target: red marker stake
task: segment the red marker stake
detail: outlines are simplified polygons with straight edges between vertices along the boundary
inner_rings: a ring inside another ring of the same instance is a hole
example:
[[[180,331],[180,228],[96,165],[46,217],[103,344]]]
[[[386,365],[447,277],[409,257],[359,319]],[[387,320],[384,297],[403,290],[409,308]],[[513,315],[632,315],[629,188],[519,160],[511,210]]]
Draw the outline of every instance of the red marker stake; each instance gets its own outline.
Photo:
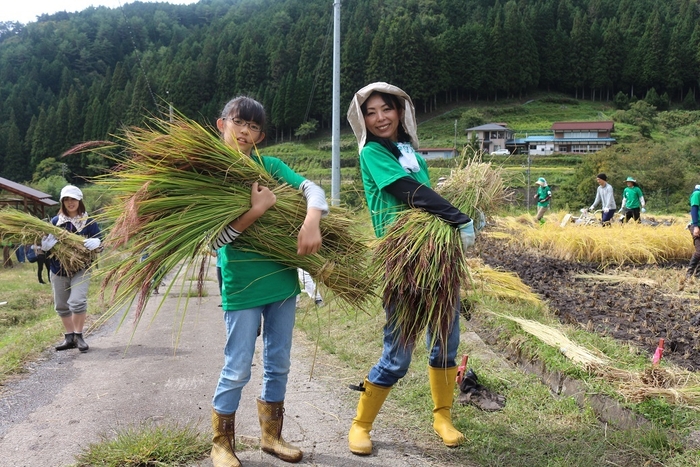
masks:
[[[658,365],[662,358],[663,353],[664,349],[664,340],[662,337],[659,341],[659,343],[657,348],[652,359],[652,364],[654,365]]]

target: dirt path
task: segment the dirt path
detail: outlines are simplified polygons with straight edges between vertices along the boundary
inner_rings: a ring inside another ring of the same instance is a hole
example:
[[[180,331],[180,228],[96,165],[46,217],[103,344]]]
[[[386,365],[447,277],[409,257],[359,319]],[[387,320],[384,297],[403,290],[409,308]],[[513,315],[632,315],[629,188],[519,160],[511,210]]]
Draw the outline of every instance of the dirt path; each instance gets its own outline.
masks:
[[[177,305],[178,297],[168,297],[162,310],[154,317],[155,301],[149,303],[142,321],[134,332],[130,320],[117,329],[117,318],[86,338],[92,349],[83,355],[74,349],[62,352],[48,351],[42,361],[33,364],[28,374],[4,387],[0,399],[0,466],[9,467],[67,466],[75,462],[75,456],[91,443],[98,442],[103,434],[111,436],[115,429],[137,426],[144,423],[166,421],[184,424],[195,423],[199,430],[210,433],[211,399],[222,362],[224,337],[218,293],[214,292],[199,303],[191,301],[182,323],[182,332],[178,335],[181,316],[173,311]],[[435,456],[440,447],[436,440],[429,440],[427,449],[414,434],[405,432],[383,410],[375,425],[375,454],[367,457],[353,456],[347,448],[346,433],[354,413],[357,395],[347,389],[347,382],[338,380],[336,363],[328,357],[317,358],[310,378],[314,348],[298,334],[293,349],[293,363],[288,386],[284,432],[286,439],[302,448],[305,454],[301,465],[332,466],[455,466]],[[237,434],[249,445],[256,446],[260,432],[255,401],[260,391],[261,375],[260,354],[256,352],[252,378],[244,390],[237,418]],[[266,466],[287,465],[254,447],[238,454],[245,466]],[[206,458],[196,466],[212,466]]]

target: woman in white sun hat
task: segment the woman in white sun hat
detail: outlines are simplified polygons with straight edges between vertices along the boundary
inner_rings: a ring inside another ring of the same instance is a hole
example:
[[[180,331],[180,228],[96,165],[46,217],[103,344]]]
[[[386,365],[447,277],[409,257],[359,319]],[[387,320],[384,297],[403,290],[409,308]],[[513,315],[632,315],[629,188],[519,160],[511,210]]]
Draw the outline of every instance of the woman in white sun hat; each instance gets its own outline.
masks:
[[[87,312],[87,299],[90,274],[86,268],[69,274],[55,257],[49,257],[50,278],[53,292],[55,310],[61,318],[65,329],[65,340],[54,348],[59,351],[76,348],[82,352],[86,352],[89,348],[83,337],[83,329]],[[101,232],[97,223],[87,214],[83,200],[83,193],[77,186],[67,185],[61,190],[60,199],[61,206],[57,215],[50,220],[52,224],[61,227],[70,232],[86,237],[83,243],[87,250],[92,251],[101,247]],[[41,248],[48,257],[51,249],[59,242],[53,235],[48,235],[42,239]]]
[[[410,97],[400,88],[384,82],[377,82],[364,87],[356,93],[347,114],[349,122],[358,141],[361,175],[375,233],[378,238],[383,237],[400,212],[409,209],[420,209],[436,216],[458,229],[465,249],[473,246],[475,241],[474,223],[469,217],[431,189],[427,164],[415,150],[418,146],[414,108]],[[370,434],[374,421],[390,390],[406,373],[411,362],[415,342],[402,343],[391,317],[392,305],[384,303],[387,322],[384,327],[384,342],[382,355],[359,386],[353,387],[361,392],[356,414],[348,434],[349,448],[354,454],[367,455],[372,453]],[[459,342],[459,315],[460,305],[458,301],[455,305],[451,323],[446,336],[437,338],[437,342],[429,349],[428,374],[433,404],[433,428],[447,447],[455,447],[465,441],[465,436],[452,425],[451,412],[457,367],[455,358]]]

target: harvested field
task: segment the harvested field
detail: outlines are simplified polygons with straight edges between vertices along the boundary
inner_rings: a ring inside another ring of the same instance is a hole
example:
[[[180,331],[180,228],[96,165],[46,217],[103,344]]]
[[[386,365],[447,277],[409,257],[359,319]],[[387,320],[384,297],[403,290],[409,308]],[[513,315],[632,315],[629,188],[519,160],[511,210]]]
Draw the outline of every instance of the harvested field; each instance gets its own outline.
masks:
[[[604,271],[597,264],[570,262],[547,257],[535,251],[509,246],[506,241],[490,238],[485,235],[479,241],[479,255],[485,264],[498,269],[517,273],[521,280],[543,299],[563,323],[579,325],[589,330],[635,345],[652,356],[661,337],[666,339],[666,348],[664,357],[681,367],[696,371],[700,369],[700,324],[694,319],[700,312],[698,293],[700,282],[687,283],[682,291],[679,280],[684,274],[686,263],[680,262],[659,265],[611,267]]]

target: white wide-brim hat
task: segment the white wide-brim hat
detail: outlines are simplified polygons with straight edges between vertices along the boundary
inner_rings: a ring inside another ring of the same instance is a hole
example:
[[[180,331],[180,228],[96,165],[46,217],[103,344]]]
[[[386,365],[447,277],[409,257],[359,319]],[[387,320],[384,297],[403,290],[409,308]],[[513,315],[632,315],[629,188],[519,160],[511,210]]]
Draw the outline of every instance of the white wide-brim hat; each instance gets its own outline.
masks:
[[[417,134],[417,127],[414,106],[409,95],[396,86],[383,82],[376,82],[368,85],[356,92],[351,103],[347,113],[347,118],[357,139],[358,145],[358,152],[362,150],[366,142],[367,134],[364,118],[361,108],[362,105],[372,93],[376,91],[394,95],[400,98],[404,103],[403,114],[401,118],[401,122],[406,132],[409,136],[414,149],[418,149],[419,145]]]

